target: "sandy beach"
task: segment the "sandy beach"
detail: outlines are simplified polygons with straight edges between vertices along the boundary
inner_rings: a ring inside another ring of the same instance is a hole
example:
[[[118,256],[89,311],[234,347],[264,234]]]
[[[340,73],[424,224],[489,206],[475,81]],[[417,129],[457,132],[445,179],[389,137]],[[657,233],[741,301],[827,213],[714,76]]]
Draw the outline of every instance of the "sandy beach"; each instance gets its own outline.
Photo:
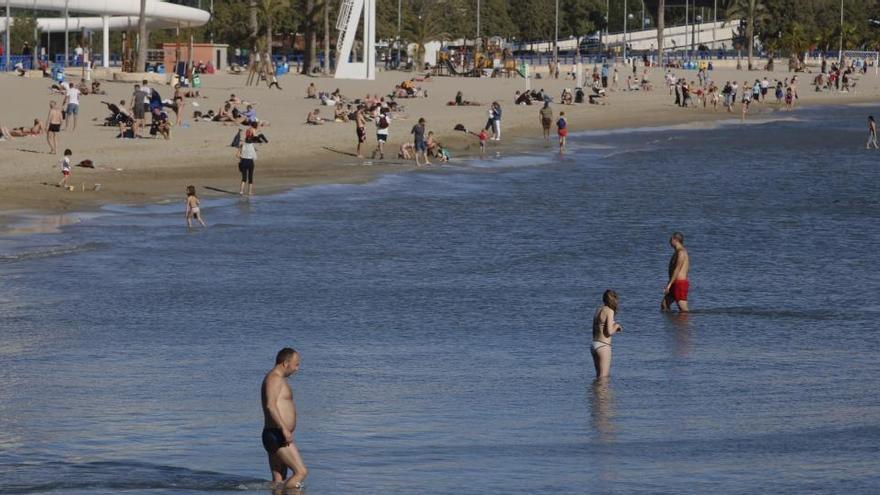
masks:
[[[106,95],[82,95],[77,129],[59,134],[59,152],[69,147],[73,152],[73,164],[88,158],[96,165],[95,169],[74,168],[71,182],[77,190],[70,192],[54,186],[60,178],[59,155],[50,155],[45,135],[9,140],[0,144],[0,212],[34,210],[48,213],[85,210],[109,203],[142,203],[182,198],[185,184],[195,184],[204,196],[216,195],[203,186],[237,191],[239,177],[232,140],[239,127],[215,122],[193,122],[192,111],[218,110],[231,93],[255,105],[259,119],[270,124],[263,130],[270,142],[259,146],[255,181],[258,193],[266,193],[306,184],[365,181],[383,172],[414,169],[413,163],[394,159],[400,143],[411,140],[410,129],[421,116],[427,119],[427,127],[457,158],[477,153],[477,140],[453,129],[459,123],[476,130],[485,123],[488,104],[497,99],[503,107],[503,140],[490,143],[489,152],[512,153],[519,146],[540,145],[539,105],[514,106],[514,92],[525,88],[524,79],[437,77],[418,84],[429,96],[398,100],[404,109],[392,122],[386,162],[355,159],[355,123],[329,123],[319,126],[304,125],[308,111],[320,106],[316,100],[305,99],[306,87],[313,82],[319,91],[331,92],[338,87],[350,100],[369,94],[388,95],[399,82],[417,75],[409,72],[379,72],[376,81],[348,81],[288,74],[280,79],[282,90],[246,86],[246,75],[216,74],[202,77],[201,99],[186,99],[184,127],[172,129],[172,139],[115,139],[118,129],[101,125],[109,113],[101,101],[117,102],[131,98],[133,84],[102,80]],[[739,114],[700,108],[677,108],[665,85],[663,69],[652,68],[648,74],[655,91],[609,91],[604,105],[553,105],[556,113],[564,109],[572,132],[594,129],[650,126],[739,118]],[[50,79],[25,78],[8,74],[0,76],[0,91],[8,96],[0,124],[9,128],[30,125],[34,118],[46,119],[50,100],[62,103],[62,95],[50,93]],[[873,102],[880,92],[880,78],[870,73],[859,77],[856,92],[814,92],[810,74],[800,74],[798,106]],[[791,77],[792,73],[716,69],[711,76],[716,82],[752,80],[767,74],[771,81]],[[531,80],[533,89],[543,89],[557,101],[563,88],[574,87],[572,79],[550,79]],[[467,100],[481,102],[481,106],[447,107],[459,89]],[[765,103],[753,105],[752,115],[780,110],[772,97]],[[367,155],[375,146],[375,125],[368,124]],[[174,93],[169,85],[153,85],[166,100]],[[674,73],[696,80],[696,72],[679,70]],[[323,116],[332,117],[332,107],[320,107]],[[629,69],[620,65],[622,87]]]

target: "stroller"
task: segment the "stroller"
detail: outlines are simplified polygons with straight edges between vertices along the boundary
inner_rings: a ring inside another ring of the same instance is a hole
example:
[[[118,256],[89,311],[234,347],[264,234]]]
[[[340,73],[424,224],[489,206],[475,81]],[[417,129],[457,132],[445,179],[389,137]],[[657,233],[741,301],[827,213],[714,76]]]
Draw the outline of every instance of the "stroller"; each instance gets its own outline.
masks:
[[[122,112],[118,106],[118,105],[105,101],[101,102],[106,105],[111,115],[105,118],[103,126],[117,127],[122,124],[129,125],[133,125],[133,119],[128,115]]]

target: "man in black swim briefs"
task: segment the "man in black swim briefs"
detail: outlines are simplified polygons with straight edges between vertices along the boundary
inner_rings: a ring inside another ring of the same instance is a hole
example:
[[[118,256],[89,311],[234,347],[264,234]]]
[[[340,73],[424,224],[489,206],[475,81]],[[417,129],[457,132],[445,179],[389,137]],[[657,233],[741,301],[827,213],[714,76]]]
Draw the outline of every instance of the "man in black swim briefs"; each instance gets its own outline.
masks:
[[[284,489],[301,488],[308,472],[294,441],[294,433],[296,426],[296,410],[291,388],[287,380],[298,371],[300,364],[300,357],[296,350],[289,348],[284,348],[277,353],[274,367],[267,373],[262,384],[261,395],[264,418],[264,428],[262,434],[262,442],[267,453],[274,483],[283,483]],[[286,478],[288,468],[293,472],[290,478]]]

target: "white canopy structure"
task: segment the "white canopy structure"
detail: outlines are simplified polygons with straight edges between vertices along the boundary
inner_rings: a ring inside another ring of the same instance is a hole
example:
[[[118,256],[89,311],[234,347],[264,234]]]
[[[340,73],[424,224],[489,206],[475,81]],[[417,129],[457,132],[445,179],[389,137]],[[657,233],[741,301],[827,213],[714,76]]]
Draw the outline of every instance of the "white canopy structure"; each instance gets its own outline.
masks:
[[[103,66],[109,68],[109,30],[126,30],[137,26],[140,13],[140,0],[0,0],[0,6],[40,11],[56,11],[64,13],[86,14],[86,17],[38,18],[37,23],[39,29],[44,32],[61,32],[70,30],[93,29],[103,29]],[[156,29],[182,27],[186,28],[202,26],[210,20],[210,13],[203,10],[169,3],[159,0],[147,0],[145,12],[149,29]],[[3,18],[0,22],[0,31],[6,31],[7,20]]]

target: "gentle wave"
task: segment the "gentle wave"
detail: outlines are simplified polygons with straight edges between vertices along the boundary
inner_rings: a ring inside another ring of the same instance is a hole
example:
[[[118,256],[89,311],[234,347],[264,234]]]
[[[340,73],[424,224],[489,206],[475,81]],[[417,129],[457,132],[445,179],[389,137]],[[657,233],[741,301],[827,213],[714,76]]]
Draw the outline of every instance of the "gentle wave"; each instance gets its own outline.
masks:
[[[54,246],[37,248],[19,253],[12,253],[0,254],[0,263],[5,262],[15,262],[36,259],[54,257],[98,250],[104,247],[106,243],[96,242],[89,242],[70,246]]]
[[[99,461],[82,463],[62,462],[49,462],[10,464],[0,465],[0,473],[6,471],[13,474],[13,481],[0,486],[0,494],[25,493],[43,493],[58,490],[74,490],[81,489],[110,491],[133,490],[164,490],[235,491],[266,490],[270,488],[271,483],[265,480],[215,472],[137,462],[111,461]],[[25,479],[40,479],[45,481],[33,484],[15,483],[14,478]]]

